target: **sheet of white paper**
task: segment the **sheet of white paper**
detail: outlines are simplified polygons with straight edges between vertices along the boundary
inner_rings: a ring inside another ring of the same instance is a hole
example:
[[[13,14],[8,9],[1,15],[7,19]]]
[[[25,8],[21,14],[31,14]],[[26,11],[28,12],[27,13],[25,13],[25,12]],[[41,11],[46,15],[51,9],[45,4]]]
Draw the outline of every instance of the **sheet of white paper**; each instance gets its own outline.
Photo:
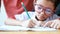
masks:
[[[30,30],[37,31],[55,31],[57,29],[52,28],[44,27],[46,28],[42,27],[35,27],[37,28],[33,28]]]
[[[42,27],[30,28],[23,27],[19,26],[10,26],[6,25],[4,26],[0,26],[0,30],[23,30],[21,31],[27,30],[38,31],[55,31],[56,29],[45,27],[47,28]]]

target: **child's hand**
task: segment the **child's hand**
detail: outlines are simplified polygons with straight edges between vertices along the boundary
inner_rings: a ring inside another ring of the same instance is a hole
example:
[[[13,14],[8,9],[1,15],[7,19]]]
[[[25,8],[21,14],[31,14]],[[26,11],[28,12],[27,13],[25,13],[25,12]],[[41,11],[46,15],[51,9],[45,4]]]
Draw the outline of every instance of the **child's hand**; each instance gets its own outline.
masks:
[[[24,22],[26,23],[25,26],[26,27],[31,27],[29,28],[36,27],[43,26],[44,22],[42,21],[37,21],[33,19],[30,19]]]
[[[53,20],[48,22],[43,26],[45,27],[49,27],[53,28],[60,29],[60,19],[55,19],[57,20]]]
[[[28,27],[32,28],[33,27],[36,25],[33,21],[33,20],[30,19],[28,22],[29,22]]]
[[[34,20],[30,19],[28,20],[23,22],[22,25],[22,26],[31,28],[35,26],[36,24],[32,21]]]

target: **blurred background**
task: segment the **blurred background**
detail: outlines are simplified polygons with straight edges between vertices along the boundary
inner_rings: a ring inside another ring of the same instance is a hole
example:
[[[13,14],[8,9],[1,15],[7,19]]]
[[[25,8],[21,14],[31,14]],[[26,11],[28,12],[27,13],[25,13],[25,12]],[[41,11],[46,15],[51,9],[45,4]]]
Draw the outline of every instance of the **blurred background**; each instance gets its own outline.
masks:
[[[10,19],[11,18],[15,19],[14,15],[18,14],[22,14],[20,13],[24,12],[24,10],[21,4],[21,2],[24,2],[24,4],[26,7],[28,11],[33,11],[34,10],[33,3],[34,0],[0,0],[0,20],[0,24],[4,24],[2,23],[1,22],[4,22],[2,20],[7,18],[7,15]],[[56,9],[56,13],[59,17],[60,16],[60,3]]]

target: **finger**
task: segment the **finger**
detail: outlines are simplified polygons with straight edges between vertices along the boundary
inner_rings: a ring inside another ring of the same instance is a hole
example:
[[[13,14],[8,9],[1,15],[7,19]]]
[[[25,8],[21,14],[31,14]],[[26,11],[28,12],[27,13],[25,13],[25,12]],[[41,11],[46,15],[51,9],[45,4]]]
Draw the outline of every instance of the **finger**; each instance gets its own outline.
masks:
[[[55,23],[53,23],[49,26],[52,27],[53,27]]]
[[[57,28],[57,25],[59,24],[55,23],[55,26],[54,24],[53,28]]]
[[[43,23],[44,22],[40,23],[40,26],[43,27],[46,23],[45,22]]]
[[[47,27],[48,25],[48,23],[47,23],[42,27]]]
[[[28,25],[29,28],[33,26],[32,25],[30,21]]]
[[[31,23],[35,24],[34,20],[30,20]]]
[[[32,28],[32,24],[29,24],[28,27],[31,28]]]
[[[30,18],[28,26],[30,29],[32,26],[32,20]]]
[[[32,22],[30,23],[29,24],[30,29],[31,28],[36,24]]]
[[[58,24],[57,29],[60,29],[60,26]]]
[[[33,26],[37,24],[34,23],[31,23]]]
[[[51,26],[49,25],[53,22],[48,22],[42,27],[46,27]]]

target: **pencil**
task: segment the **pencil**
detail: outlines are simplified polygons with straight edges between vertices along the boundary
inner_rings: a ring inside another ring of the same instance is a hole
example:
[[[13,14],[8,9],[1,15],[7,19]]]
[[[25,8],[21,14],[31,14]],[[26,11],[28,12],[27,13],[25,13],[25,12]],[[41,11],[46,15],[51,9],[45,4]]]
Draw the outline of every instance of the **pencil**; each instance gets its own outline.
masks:
[[[31,19],[30,15],[29,15],[28,11],[24,5],[23,1],[22,3],[21,1],[22,6],[24,9],[29,19]]]

